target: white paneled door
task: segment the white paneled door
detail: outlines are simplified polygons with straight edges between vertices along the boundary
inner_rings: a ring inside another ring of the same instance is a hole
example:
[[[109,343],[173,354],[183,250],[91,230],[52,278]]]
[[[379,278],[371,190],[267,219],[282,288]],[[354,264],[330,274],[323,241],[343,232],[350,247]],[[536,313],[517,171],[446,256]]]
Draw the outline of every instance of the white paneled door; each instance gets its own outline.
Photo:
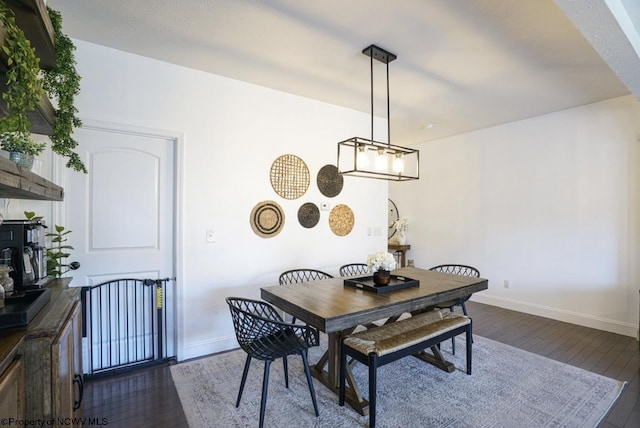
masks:
[[[158,353],[158,358],[175,356],[175,334],[176,306],[174,225],[175,203],[175,162],[176,138],[161,133],[139,132],[96,125],[76,130],[75,137],[79,144],[77,149],[88,170],[88,175],[67,169],[63,180],[65,189],[64,210],[65,227],[72,231],[67,242],[75,248],[66,262],[80,261],[80,268],[70,273],[74,278],[72,286],[91,286],[118,279],[157,279],[170,278],[163,293],[158,292],[156,297],[164,300],[160,313],[154,342],[162,335],[163,351]],[[119,326],[126,325],[135,330],[138,317],[130,314],[145,314],[149,307],[141,308],[138,299],[121,296],[117,300],[125,303],[120,307],[98,303],[100,311],[109,310],[112,327],[109,331],[120,331]],[[106,343],[120,340],[111,336]],[[92,347],[106,345],[92,342]],[[95,313],[91,317],[92,330]],[[89,358],[85,348],[84,359]],[[98,336],[92,333],[93,341]]]
[[[65,200],[67,228],[73,231],[69,237],[74,250],[69,261],[78,260],[82,267],[73,273],[76,285],[92,285],[116,278],[157,278],[174,277],[174,155],[175,139],[152,135],[101,128],[84,128],[76,130],[75,137],[79,144],[78,148],[89,173],[83,174],[68,170],[65,179]]]

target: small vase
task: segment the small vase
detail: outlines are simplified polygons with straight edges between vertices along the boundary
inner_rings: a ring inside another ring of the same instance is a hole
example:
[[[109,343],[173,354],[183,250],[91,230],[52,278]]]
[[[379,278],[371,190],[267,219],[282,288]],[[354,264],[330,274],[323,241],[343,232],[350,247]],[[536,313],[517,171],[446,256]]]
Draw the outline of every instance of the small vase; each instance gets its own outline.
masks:
[[[397,244],[400,245],[405,245],[406,243],[406,236],[405,231],[397,231]]]
[[[18,152],[10,152],[9,159],[21,167],[31,170],[34,160],[34,156]]]
[[[373,281],[375,286],[385,286],[389,284],[390,280],[390,271],[386,270],[378,270],[373,273]]]

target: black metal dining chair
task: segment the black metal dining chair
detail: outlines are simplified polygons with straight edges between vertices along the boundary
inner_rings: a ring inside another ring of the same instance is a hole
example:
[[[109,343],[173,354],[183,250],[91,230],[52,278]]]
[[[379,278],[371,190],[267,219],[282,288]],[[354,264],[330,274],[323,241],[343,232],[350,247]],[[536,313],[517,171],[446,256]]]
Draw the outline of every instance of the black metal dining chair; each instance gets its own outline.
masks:
[[[302,268],[285,271],[279,277],[279,281],[280,285],[287,284],[308,282],[308,281],[325,279],[329,278],[333,278],[333,276],[325,272],[315,269]]]
[[[480,273],[478,269],[472,266],[457,264],[442,264],[431,268],[428,270],[445,273],[465,276],[478,278],[480,277]],[[438,304],[436,308],[444,309],[448,308],[453,313],[455,306],[461,306],[464,316],[468,316],[468,314],[465,303],[472,296],[470,295],[460,298],[451,300]],[[455,338],[452,338],[452,353],[455,354]]]
[[[340,276],[344,277],[346,276],[365,275],[370,274],[370,272],[367,264],[363,263],[353,263],[349,264],[346,264],[340,267],[339,270]]]
[[[320,280],[329,278],[333,278],[333,276],[325,272],[319,270],[306,268],[300,268],[283,272],[279,277],[279,284],[282,285],[287,284],[302,283],[314,280]],[[296,318],[292,316],[292,323],[296,323]]]
[[[283,358],[285,381],[285,387],[289,388],[287,356],[297,354],[301,355],[316,417],[319,415],[315,393],[308,362],[308,348],[319,345],[319,332],[314,327],[288,323],[284,322],[274,307],[265,302],[237,297],[227,297],[226,301],[230,309],[237,340],[240,346],[247,354],[241,382],[236,404],[239,407],[247,376],[252,358],[265,361],[262,389],[262,395],[260,409],[259,427],[262,428],[264,424],[268,387],[270,363],[279,358]]]

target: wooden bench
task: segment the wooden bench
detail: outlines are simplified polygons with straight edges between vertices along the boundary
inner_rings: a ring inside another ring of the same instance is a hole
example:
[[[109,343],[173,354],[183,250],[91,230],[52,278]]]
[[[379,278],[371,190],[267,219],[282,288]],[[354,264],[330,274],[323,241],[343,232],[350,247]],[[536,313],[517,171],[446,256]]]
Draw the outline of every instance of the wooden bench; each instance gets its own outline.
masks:
[[[471,375],[472,351],[472,322],[469,317],[448,311],[442,310],[432,310],[395,322],[361,331],[344,338],[341,344],[341,355],[339,397],[339,405],[344,406],[345,398],[347,357],[349,356],[369,367],[369,422],[370,428],[375,428],[376,406],[377,368],[406,356],[414,354],[461,334],[466,333],[466,373]]]

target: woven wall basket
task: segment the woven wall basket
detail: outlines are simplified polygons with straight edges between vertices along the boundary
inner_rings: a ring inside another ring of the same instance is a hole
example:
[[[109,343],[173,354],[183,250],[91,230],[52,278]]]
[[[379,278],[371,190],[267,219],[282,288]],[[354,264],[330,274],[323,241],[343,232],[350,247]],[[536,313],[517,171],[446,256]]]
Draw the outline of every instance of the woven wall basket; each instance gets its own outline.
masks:
[[[284,226],[285,218],[284,212],[280,206],[280,205],[273,201],[262,201],[255,206],[251,211],[250,220],[251,226],[256,234],[264,238],[268,238],[273,237],[279,234]]]

